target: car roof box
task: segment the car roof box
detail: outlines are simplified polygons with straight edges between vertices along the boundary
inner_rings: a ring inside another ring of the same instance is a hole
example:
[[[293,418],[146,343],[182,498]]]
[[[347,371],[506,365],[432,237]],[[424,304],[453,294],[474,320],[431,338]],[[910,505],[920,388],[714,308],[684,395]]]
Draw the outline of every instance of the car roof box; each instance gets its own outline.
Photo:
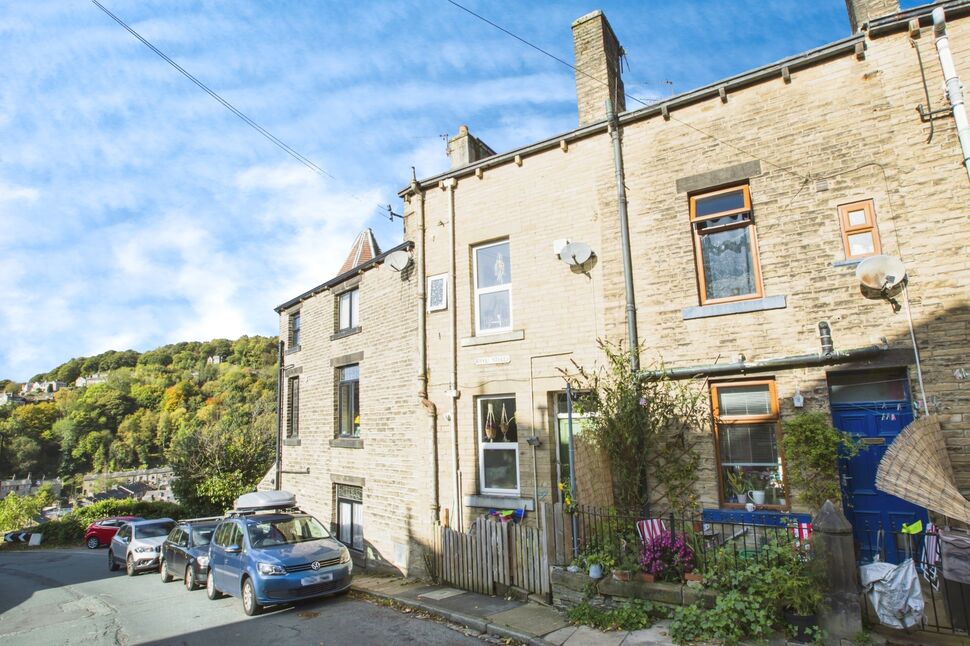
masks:
[[[245,494],[237,498],[234,505],[235,511],[250,511],[284,509],[292,508],[296,506],[296,499],[294,494],[286,491],[281,491],[274,490],[270,491],[262,491]]]

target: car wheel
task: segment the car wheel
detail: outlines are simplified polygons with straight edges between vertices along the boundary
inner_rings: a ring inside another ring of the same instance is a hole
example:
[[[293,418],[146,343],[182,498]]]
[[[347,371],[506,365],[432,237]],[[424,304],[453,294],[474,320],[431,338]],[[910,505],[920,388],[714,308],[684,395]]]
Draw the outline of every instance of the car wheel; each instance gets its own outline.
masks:
[[[186,589],[191,592],[197,589],[196,577],[194,567],[190,565],[186,567],[184,575],[184,584]]]
[[[168,571],[166,560],[162,559],[159,565],[159,570],[162,583],[169,583],[173,578]]]
[[[259,615],[263,608],[256,599],[255,590],[255,586],[250,578],[246,578],[243,583],[242,588],[242,599],[244,612],[249,616]]]
[[[134,576],[136,572],[133,559],[130,555],[126,559],[126,574],[130,577]]]
[[[222,596],[220,592],[216,588],[214,583],[214,579],[212,571],[210,570],[207,577],[206,588],[207,597],[211,600],[216,600]]]
[[[90,549],[96,549],[100,546],[100,542],[97,536],[90,536],[86,542],[86,546]]]
[[[108,563],[109,571],[116,571],[120,568],[114,557],[113,553],[109,548],[108,555]]]

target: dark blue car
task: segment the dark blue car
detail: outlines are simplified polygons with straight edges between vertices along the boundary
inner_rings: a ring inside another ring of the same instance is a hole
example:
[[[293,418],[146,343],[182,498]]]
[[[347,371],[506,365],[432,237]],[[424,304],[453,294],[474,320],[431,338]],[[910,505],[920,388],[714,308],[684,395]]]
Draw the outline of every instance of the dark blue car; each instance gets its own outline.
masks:
[[[209,544],[221,517],[211,518],[189,519],[180,521],[166,539],[161,548],[160,574],[163,582],[168,582],[175,578],[181,578],[187,590],[192,591],[206,584],[209,567]]]
[[[351,584],[353,567],[349,550],[339,542],[312,516],[295,510],[282,512],[246,512],[237,510],[221,521],[217,527],[209,548],[209,570],[206,586],[208,598],[215,599],[224,594],[241,597],[246,615],[257,615],[264,606],[284,603],[348,591]]]

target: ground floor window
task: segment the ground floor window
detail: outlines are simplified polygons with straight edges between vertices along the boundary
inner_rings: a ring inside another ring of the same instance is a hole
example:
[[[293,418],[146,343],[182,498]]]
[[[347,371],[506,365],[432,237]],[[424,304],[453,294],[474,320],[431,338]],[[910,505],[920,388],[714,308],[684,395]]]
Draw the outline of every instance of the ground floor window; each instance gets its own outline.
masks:
[[[478,428],[480,452],[480,482],[481,494],[510,494],[517,495],[519,491],[519,472],[516,415],[516,401],[513,395],[482,397],[478,399]]]
[[[774,380],[755,381],[712,384],[711,389],[719,467],[721,502],[728,505],[741,505],[749,503],[783,507],[789,504],[783,462],[780,449],[781,439]]]
[[[362,501],[362,488],[338,484],[336,488],[337,508],[337,536],[339,541],[356,550],[364,550],[362,519],[363,506]]]

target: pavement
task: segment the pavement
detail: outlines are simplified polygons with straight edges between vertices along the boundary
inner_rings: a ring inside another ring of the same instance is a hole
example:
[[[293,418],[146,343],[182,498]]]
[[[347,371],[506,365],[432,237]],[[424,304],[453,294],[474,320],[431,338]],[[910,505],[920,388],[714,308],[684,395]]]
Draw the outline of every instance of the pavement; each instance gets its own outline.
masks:
[[[647,629],[635,631],[600,631],[584,626],[571,626],[561,614],[552,607],[533,600],[523,601],[483,595],[429,582],[389,576],[383,577],[356,572],[353,588],[359,592],[438,616],[452,623],[463,625],[475,632],[534,646],[647,646],[672,644],[666,630],[667,622],[662,621]]]

